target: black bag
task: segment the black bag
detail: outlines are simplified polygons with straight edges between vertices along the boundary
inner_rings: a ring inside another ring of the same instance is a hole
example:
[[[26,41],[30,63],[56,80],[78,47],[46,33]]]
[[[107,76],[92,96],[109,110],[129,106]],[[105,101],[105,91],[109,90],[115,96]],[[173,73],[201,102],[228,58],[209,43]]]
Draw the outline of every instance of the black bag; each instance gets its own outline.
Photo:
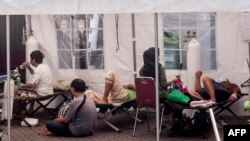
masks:
[[[209,116],[209,114],[205,111],[196,111],[193,116],[194,120],[192,123],[192,126],[190,126],[196,129],[203,130],[208,130],[209,128],[210,126],[211,128],[211,122]]]

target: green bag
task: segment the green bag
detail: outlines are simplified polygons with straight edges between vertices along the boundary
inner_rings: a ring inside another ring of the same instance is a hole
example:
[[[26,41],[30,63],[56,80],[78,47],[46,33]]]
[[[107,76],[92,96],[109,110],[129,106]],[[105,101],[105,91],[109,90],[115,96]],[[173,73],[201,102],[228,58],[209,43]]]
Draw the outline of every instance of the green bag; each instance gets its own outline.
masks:
[[[244,110],[250,112],[250,101],[245,101],[244,104]]]
[[[188,104],[190,101],[191,100],[190,97],[184,94],[179,90],[177,89],[173,89],[169,94],[167,98],[169,101],[175,102],[183,104]]]

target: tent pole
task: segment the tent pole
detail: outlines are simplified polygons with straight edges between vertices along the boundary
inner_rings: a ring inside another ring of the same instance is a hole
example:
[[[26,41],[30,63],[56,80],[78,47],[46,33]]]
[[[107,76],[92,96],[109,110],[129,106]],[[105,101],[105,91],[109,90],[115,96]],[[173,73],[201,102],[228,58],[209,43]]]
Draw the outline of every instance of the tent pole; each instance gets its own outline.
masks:
[[[10,27],[9,29],[10,25],[10,22],[9,15],[6,15],[6,43],[7,47],[6,45],[7,49],[6,51],[7,57],[7,118],[8,132],[7,130],[8,137],[8,141],[10,141],[10,133],[11,135],[10,129],[10,125],[11,125],[10,123],[11,113],[10,109],[11,111],[10,104],[11,104],[10,99]]]
[[[249,54],[248,58],[249,56],[247,63],[249,70],[249,74],[250,72],[250,62],[249,64],[250,60],[250,41],[248,41],[248,46]]]
[[[155,32],[155,71],[156,75],[155,73],[156,90],[156,127],[157,135],[156,137],[157,141],[159,141],[160,134],[159,133],[159,111],[160,113],[159,108],[159,88],[158,90],[159,86],[159,75],[158,71],[159,73],[158,56],[158,14],[156,13],[154,13],[154,26],[155,30],[154,28]]]
[[[136,60],[136,47],[135,32],[135,24],[134,13],[131,14],[132,29],[132,36],[133,50],[133,54],[134,68],[134,78],[138,77],[137,76],[137,72],[136,74],[137,70],[136,65],[137,67]]]
[[[31,15],[28,15],[28,22],[29,32],[33,31],[32,28],[31,19]]]

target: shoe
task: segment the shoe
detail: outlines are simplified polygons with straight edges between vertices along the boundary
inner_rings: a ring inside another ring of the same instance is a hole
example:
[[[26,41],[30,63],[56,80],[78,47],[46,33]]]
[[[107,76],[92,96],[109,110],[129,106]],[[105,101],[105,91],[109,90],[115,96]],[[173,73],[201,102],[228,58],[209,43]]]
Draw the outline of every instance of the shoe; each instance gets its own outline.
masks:
[[[211,106],[215,104],[216,104],[216,103],[210,100],[209,101],[205,100],[201,100],[199,101],[194,101],[190,102],[190,107],[203,107],[203,108]]]
[[[208,101],[203,105],[200,106],[202,107],[205,106],[203,107],[208,107],[216,104],[216,103],[210,100]]]
[[[191,101],[190,103],[190,107],[200,107],[200,106],[205,104],[206,102],[206,100],[200,100],[198,101]]]
[[[207,101],[203,100],[198,100],[196,101],[191,101],[190,103],[190,107],[196,107],[198,105],[203,104]]]

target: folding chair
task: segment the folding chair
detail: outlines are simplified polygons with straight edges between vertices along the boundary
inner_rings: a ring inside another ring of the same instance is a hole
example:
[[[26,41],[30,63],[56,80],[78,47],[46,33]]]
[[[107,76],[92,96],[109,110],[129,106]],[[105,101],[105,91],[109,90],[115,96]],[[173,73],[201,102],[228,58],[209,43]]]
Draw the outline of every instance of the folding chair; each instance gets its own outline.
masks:
[[[172,131],[169,135],[170,137],[173,136],[178,133],[186,126],[192,121],[196,119],[196,116],[193,117],[187,122],[184,123],[182,118],[182,113],[183,109],[190,109],[197,110],[201,113],[206,113],[204,112],[209,111],[210,119],[212,122],[212,124],[217,140],[219,140],[218,137],[219,135],[217,129],[217,125],[214,123],[219,123],[217,124],[223,127],[223,125],[218,121],[217,121],[215,116],[219,115],[222,112],[226,110],[228,111],[237,118],[239,119],[239,118],[230,108],[230,106],[234,104],[236,102],[243,97],[249,95],[245,93],[242,93],[237,95],[238,99],[235,101],[224,101],[208,107],[190,107],[190,106],[177,103],[168,101],[165,103],[168,103],[172,109],[174,106],[174,109],[171,110],[173,111],[177,111],[181,112],[177,115],[178,119],[178,122],[181,122],[185,124],[183,124],[173,130]],[[208,138],[203,134],[202,130],[193,128],[193,129],[203,137],[206,139]]]
[[[149,127],[148,112],[148,108],[156,109],[156,88],[154,79],[150,77],[139,77],[135,79],[136,95],[136,101],[137,105],[135,121],[134,125],[133,136],[135,136],[135,133],[138,116],[139,110],[141,108],[147,108],[147,114],[148,130],[149,133]],[[164,111],[164,107],[161,107],[162,112],[161,114],[160,125],[160,129],[161,131],[162,120]]]
[[[42,108],[50,114],[51,116],[56,117],[57,115],[48,108],[48,105],[54,101],[54,100],[60,96],[64,99],[56,106],[55,110],[58,110],[59,108],[63,103],[63,102],[67,100],[70,95],[70,91],[69,90],[63,91],[61,90],[57,91],[59,90],[54,90],[54,93],[50,95],[44,96],[38,96],[34,98],[27,97],[15,96],[15,98],[13,99],[17,100],[26,101],[26,105],[27,105],[31,102],[33,101],[37,102],[39,106],[35,109],[33,111],[30,115],[32,116],[33,115],[40,109]],[[26,91],[31,92],[33,91],[27,90],[23,90]],[[46,102],[47,103],[43,103],[42,101],[46,101]],[[47,101],[45,100],[49,100]]]
[[[209,111],[209,117],[208,115],[206,116],[210,118],[214,132],[215,136],[217,141],[221,141],[220,140],[218,129],[217,127],[213,109],[214,108],[218,106],[216,103],[216,105],[212,105],[207,107],[191,107],[187,105],[177,103],[169,101],[165,102],[173,108],[170,110],[174,111],[178,111],[177,118],[178,118],[178,122],[183,124],[177,124],[180,125],[176,128],[172,129],[170,134],[167,136],[171,137],[175,135],[184,129],[184,127],[189,126],[191,122],[197,118],[199,117],[195,116],[185,122],[182,121],[184,121],[182,116],[182,112],[184,109],[188,109],[197,110],[202,114],[204,115],[207,112],[205,111]],[[200,135],[205,139],[207,139],[207,138],[202,131],[204,129],[196,128],[192,128],[194,131]],[[174,119],[173,119],[171,120],[176,120]]]
[[[220,113],[226,110],[230,112],[232,115],[238,119],[240,118],[230,109],[230,106],[237,102],[237,101],[243,97],[249,95],[246,93],[242,93],[237,95],[237,100],[235,101],[227,101],[220,103],[217,104],[217,108],[216,106],[213,110],[215,114],[215,116],[219,115]],[[217,123],[220,125],[221,125],[219,122]]]
[[[127,112],[131,107],[135,107],[136,103],[135,105],[135,100],[130,100],[132,101],[128,101],[120,103],[116,103],[100,104],[96,104],[97,109],[98,108],[102,108],[107,110],[106,111],[102,117],[99,117],[102,121],[114,130],[119,133],[120,131],[121,130],[109,121],[108,120],[109,115],[114,115],[118,113],[125,112]],[[138,121],[140,122],[139,118]]]

